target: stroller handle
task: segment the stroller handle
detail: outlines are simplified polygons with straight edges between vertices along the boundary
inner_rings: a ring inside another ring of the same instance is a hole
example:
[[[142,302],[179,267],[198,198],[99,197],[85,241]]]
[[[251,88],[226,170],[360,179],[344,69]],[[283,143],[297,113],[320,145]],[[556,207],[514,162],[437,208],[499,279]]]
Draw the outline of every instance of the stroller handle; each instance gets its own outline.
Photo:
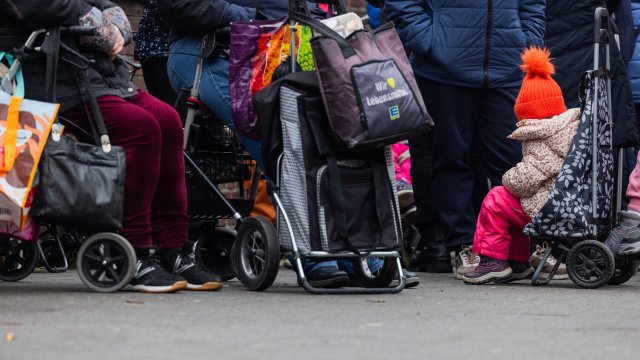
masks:
[[[607,9],[602,7],[598,7],[594,13],[594,43],[608,43],[609,39],[608,33],[609,23],[609,14]]]

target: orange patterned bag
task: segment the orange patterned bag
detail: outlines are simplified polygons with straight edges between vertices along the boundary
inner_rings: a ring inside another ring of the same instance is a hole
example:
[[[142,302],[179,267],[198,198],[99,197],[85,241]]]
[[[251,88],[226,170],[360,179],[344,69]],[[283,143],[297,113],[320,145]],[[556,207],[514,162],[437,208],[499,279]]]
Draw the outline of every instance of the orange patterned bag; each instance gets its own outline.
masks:
[[[12,233],[24,229],[30,222],[28,215],[33,197],[32,187],[38,164],[58,110],[59,105],[23,99],[0,92],[0,233]]]

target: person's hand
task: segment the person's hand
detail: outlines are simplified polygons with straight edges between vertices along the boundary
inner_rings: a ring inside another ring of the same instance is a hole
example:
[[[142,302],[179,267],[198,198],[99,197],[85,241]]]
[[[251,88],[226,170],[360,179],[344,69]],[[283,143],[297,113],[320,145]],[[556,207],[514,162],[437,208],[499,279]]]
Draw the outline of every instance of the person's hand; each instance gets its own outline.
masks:
[[[101,11],[96,8],[92,8],[90,12],[81,17],[79,21],[80,25],[90,27],[95,29],[95,35],[91,36],[84,36],[80,37],[79,42],[82,46],[107,54],[113,60],[123,49],[125,41],[123,35],[117,26],[110,21]]]
[[[124,11],[119,6],[116,6],[103,10],[103,16],[110,22],[118,28],[124,40],[124,44],[128,43],[133,39],[132,33],[132,29],[127,17]]]
[[[125,40],[123,36],[116,26],[112,25],[115,29],[114,30],[115,36],[114,34],[115,40],[114,38],[113,46],[110,50],[106,51],[107,56],[108,55],[110,60],[113,61],[117,55],[121,53],[122,52],[124,48]]]

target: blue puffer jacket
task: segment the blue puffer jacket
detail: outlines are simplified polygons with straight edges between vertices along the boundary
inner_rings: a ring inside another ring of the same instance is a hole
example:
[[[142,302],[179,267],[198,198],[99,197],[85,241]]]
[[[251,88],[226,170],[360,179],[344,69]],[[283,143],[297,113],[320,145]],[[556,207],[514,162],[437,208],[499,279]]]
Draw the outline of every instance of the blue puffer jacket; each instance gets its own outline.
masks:
[[[519,68],[521,51],[527,46],[534,44],[542,45],[545,26],[545,0],[387,0],[384,6],[386,19],[394,21],[400,36],[410,53],[410,59],[416,74],[425,78],[438,82],[469,87],[487,87],[494,88],[519,86],[522,79],[522,73]]]
[[[636,40],[636,45],[634,49],[633,54],[627,68],[629,80],[631,85],[631,89],[633,94],[633,99],[634,103],[639,104],[640,102],[640,36]],[[633,21],[636,28],[640,25],[640,0],[632,0],[631,4],[632,8]]]

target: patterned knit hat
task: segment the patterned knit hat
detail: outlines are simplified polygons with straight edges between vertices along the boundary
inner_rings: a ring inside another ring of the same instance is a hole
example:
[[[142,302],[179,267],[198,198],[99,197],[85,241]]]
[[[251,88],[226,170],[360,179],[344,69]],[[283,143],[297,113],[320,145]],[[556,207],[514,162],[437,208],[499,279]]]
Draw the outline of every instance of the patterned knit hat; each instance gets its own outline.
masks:
[[[566,108],[561,90],[557,83],[552,79],[551,74],[554,74],[554,67],[550,61],[550,53],[548,49],[543,49],[536,47],[530,47],[524,51],[521,57],[523,62],[521,69],[526,73],[514,108],[516,117],[520,120],[529,119],[546,119],[560,114],[566,111]]]

